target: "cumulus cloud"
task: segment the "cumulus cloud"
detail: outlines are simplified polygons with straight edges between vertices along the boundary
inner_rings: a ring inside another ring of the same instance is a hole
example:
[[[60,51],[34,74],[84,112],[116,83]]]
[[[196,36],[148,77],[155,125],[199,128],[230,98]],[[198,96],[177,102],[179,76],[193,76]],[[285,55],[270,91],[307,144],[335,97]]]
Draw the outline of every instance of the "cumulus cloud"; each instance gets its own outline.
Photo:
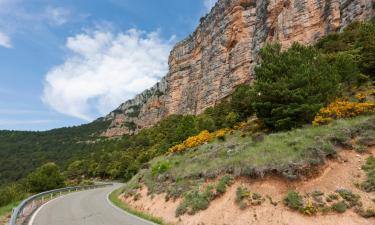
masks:
[[[216,4],[217,0],[204,0],[204,5],[207,11],[210,11],[215,4]]]
[[[7,48],[12,48],[12,47],[11,38],[10,40],[9,36],[4,33],[0,32],[0,46]]]
[[[153,85],[163,76],[166,75],[168,68],[168,58],[169,52],[172,46],[172,40],[164,40],[159,36],[158,32],[147,33],[136,29],[131,29],[123,33],[114,34],[114,33],[99,29],[99,30],[83,33],[67,39],[66,46],[70,53],[64,63],[53,68],[46,74],[42,100],[51,107],[58,112],[89,121],[99,115],[103,115],[109,112],[126,100],[132,98],[136,94]]]

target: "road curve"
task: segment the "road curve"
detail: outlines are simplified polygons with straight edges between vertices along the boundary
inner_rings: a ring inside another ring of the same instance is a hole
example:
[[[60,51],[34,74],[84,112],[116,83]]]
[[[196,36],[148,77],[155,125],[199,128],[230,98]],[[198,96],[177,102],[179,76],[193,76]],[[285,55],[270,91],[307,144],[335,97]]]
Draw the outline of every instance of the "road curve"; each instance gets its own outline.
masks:
[[[117,183],[116,185],[109,187],[73,193],[66,195],[51,201],[41,207],[32,217],[28,225],[155,225],[155,224],[129,214],[123,211],[110,203],[107,199],[108,194],[120,187]]]

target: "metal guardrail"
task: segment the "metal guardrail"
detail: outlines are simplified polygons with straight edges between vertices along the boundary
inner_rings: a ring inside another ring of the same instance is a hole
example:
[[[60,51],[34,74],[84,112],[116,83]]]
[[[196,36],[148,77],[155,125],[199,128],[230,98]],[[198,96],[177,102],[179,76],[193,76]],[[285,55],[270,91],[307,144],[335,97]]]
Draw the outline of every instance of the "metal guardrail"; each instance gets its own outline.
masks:
[[[23,201],[15,208],[13,210],[9,224],[10,225],[15,225],[22,224],[30,215],[35,210],[40,206],[46,202],[47,202],[48,198],[51,200],[54,197],[60,196],[64,193],[69,193],[73,191],[78,191],[99,188],[114,185],[111,183],[106,183],[104,184],[99,184],[95,185],[83,186],[70,187],[52,190],[40,193],[32,196],[28,198]],[[31,212],[28,216],[26,211],[27,207],[29,207],[29,211],[31,211]],[[21,216],[23,220],[23,221],[20,222]],[[38,203],[40,203],[39,206],[38,205],[37,207]],[[16,223],[19,222],[21,223]]]

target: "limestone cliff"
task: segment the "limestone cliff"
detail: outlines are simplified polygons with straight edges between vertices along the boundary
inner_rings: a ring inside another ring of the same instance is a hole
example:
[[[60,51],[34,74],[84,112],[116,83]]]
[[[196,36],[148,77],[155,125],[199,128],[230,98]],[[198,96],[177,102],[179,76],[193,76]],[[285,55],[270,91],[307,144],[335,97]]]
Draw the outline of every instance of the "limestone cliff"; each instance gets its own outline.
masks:
[[[373,9],[374,0],[219,0],[215,6],[208,15],[201,19],[200,24],[194,33],[184,40],[177,44],[171,52],[169,59],[169,72],[161,81],[152,88],[138,95],[133,99],[126,102],[103,119],[113,121],[105,136],[116,136],[129,133],[152,126],[166,116],[174,114],[200,114],[207,108],[214,105],[224,98],[231,94],[238,85],[253,81],[253,69],[257,62],[259,49],[268,41],[280,41],[284,47],[289,47],[294,41],[309,44],[331,32],[339,31],[353,21],[370,19],[374,14]]]

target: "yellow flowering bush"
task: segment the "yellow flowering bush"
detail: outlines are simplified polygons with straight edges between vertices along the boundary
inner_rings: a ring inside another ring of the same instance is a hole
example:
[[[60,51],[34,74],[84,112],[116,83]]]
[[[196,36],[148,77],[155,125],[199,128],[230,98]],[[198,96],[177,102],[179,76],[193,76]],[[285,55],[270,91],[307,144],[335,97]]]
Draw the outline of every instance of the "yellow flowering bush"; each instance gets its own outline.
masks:
[[[333,119],[337,119],[354,117],[362,114],[370,112],[375,110],[375,103],[374,101],[368,102],[353,102],[349,101],[346,99],[337,99],[337,100],[326,107],[321,109],[317,115],[316,116],[313,122],[313,125],[321,125],[330,123]],[[359,95],[357,99],[361,98],[362,99],[367,98],[362,96],[364,95]]]
[[[222,129],[220,130],[219,130],[213,133],[214,137],[215,137],[221,140],[225,139],[225,136],[228,129]]]
[[[368,97],[373,96],[375,96],[375,88],[368,91],[362,92],[361,92],[355,95],[355,98],[359,100],[360,101],[365,101]]]
[[[317,209],[312,201],[308,201],[306,205],[303,209],[304,210],[302,210],[305,215],[311,216],[316,214],[318,210]]]
[[[172,153],[176,152],[180,152],[186,150],[186,149],[195,147],[207,142],[211,141],[214,137],[214,135],[213,135],[206,130],[198,134],[198,135],[190,137],[187,139],[182,143],[174,146],[169,149],[169,152],[173,152]]]

